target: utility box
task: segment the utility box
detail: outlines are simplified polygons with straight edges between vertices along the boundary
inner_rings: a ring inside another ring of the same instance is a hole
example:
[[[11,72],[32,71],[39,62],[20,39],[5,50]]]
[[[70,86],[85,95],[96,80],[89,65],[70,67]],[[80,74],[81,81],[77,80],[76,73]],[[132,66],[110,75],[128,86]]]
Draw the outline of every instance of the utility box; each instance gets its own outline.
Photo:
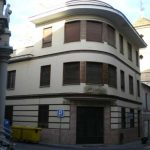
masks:
[[[14,140],[29,142],[38,143],[40,140],[41,128],[28,127],[22,126],[13,126],[12,129],[12,136]]]

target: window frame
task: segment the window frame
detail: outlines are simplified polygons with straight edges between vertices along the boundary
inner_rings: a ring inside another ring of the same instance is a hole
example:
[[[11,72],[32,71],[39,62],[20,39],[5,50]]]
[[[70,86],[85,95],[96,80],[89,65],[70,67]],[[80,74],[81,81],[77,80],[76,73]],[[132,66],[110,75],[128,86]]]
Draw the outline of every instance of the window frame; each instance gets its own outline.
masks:
[[[7,90],[14,90],[15,89],[16,75],[16,70],[11,70],[7,72]]]
[[[116,32],[115,27],[114,29],[111,25],[107,24],[107,31],[108,37],[107,41],[109,45],[114,46],[112,47],[116,48]]]
[[[51,71],[51,65],[43,65],[45,66],[41,66],[40,73],[40,87],[49,87],[50,85]],[[46,69],[46,73],[45,71],[44,73],[45,70],[44,69],[47,68],[49,69],[47,71]],[[44,70],[44,72],[43,70],[42,72],[42,68]],[[49,75],[47,75],[47,74],[48,74]],[[45,77],[46,76],[46,79]],[[45,75],[45,74],[46,74],[46,75]]]
[[[109,64],[108,67],[108,84],[110,87],[117,88],[117,67]],[[112,74],[111,70],[112,71],[113,71],[114,74]],[[112,77],[113,76],[113,79]]]
[[[42,44],[42,48],[44,48],[52,46],[52,27],[45,27],[47,28],[43,28],[43,33]],[[49,32],[47,37],[45,37],[45,33],[47,29],[48,31]],[[47,39],[48,39],[48,40],[47,41]]]
[[[129,75],[129,94],[134,95],[134,83],[133,76]]]
[[[65,23],[64,32],[64,43],[76,42],[80,41],[81,37],[80,38],[81,28],[81,21],[80,20],[76,20],[74,21],[70,21]],[[75,23],[77,24],[73,26],[75,26],[76,27],[71,27],[71,24]],[[70,28],[76,28],[74,30],[76,31],[73,32],[73,29]]]
[[[124,54],[124,46],[123,37],[120,33],[119,35],[119,45],[120,53],[123,54]]]
[[[121,91],[125,91],[125,72],[122,70],[120,70],[120,81]]]
[[[76,85],[80,84],[80,62],[65,62],[63,65],[63,85]],[[69,68],[75,69],[73,72],[70,73],[71,69]],[[68,71],[71,75],[68,76],[67,73],[68,75]],[[76,70],[75,68],[77,67],[79,69]],[[76,74],[74,71],[77,71]],[[72,75],[72,79],[70,78]],[[73,82],[70,81],[71,79],[72,81]],[[74,65],[76,64],[77,66]],[[72,68],[71,66],[72,64]]]
[[[131,62],[133,59],[133,58],[132,54],[133,56],[132,51],[132,46],[128,41],[127,45],[128,49],[128,58]]]

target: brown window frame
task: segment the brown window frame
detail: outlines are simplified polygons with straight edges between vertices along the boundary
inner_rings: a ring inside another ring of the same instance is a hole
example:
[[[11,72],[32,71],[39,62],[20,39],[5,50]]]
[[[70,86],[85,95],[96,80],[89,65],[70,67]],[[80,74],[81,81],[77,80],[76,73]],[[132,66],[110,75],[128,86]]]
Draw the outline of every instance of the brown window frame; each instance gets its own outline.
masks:
[[[15,88],[16,72],[16,70],[10,70],[12,71],[8,71],[7,76],[7,89],[10,90],[14,90]]]
[[[43,65],[45,66],[41,66],[40,75],[40,87],[49,87],[50,86],[50,82],[51,70],[51,65]]]
[[[76,21],[66,22],[65,24],[64,39],[64,43],[75,42],[80,41],[80,32],[81,28],[80,30],[81,22],[82,21],[78,20]]]
[[[42,48],[50,47],[52,44],[52,27],[46,27],[48,28],[44,28],[43,31],[43,35],[42,44]],[[46,35],[45,36],[45,34],[46,34]]]
[[[103,84],[103,71],[102,68],[103,70],[102,66],[103,67],[102,63],[96,62],[86,62],[86,83],[89,84]]]
[[[102,38],[103,26],[102,22],[88,20],[86,22],[86,39],[87,41],[102,42]]]
[[[67,62],[63,64],[63,85],[73,85],[80,84],[80,62]]]

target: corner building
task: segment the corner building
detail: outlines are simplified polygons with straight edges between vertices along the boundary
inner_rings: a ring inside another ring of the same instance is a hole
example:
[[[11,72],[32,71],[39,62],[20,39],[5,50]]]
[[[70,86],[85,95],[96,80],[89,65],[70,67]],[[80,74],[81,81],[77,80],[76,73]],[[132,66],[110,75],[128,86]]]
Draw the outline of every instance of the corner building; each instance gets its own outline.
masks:
[[[138,55],[139,49],[145,47],[146,45],[129,21],[122,13],[111,6],[103,2],[95,0],[75,0],[66,2],[64,6],[58,8],[38,15],[31,18],[31,20],[36,26],[36,32],[37,42],[32,46],[27,47],[23,49],[19,49],[14,52],[9,63],[7,89],[7,100],[6,115],[11,121],[13,125],[22,125],[42,128],[41,137],[41,142],[52,144],[81,144],[102,143],[109,144],[124,143],[138,139],[141,135],[140,114],[141,116],[140,83],[139,59]],[[59,115],[63,117],[61,119]]]

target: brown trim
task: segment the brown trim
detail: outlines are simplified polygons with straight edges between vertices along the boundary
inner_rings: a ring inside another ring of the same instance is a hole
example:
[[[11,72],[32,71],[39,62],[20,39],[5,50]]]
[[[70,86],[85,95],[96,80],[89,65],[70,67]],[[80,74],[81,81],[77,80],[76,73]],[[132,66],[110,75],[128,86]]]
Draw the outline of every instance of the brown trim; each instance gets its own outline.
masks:
[[[86,62],[82,61],[80,63],[80,83],[86,83]]]
[[[115,55],[104,51],[94,50],[86,50],[82,49],[80,50],[73,50],[60,52],[46,55],[38,56],[32,58],[31,60],[39,59],[48,57],[52,57],[60,55],[68,54],[75,53],[86,53],[101,54],[111,56],[113,57],[128,67],[132,70],[136,72],[136,73],[140,75],[141,73],[130,66],[121,59]],[[9,65],[10,64],[18,62],[21,62],[21,60],[17,61],[19,60],[14,61],[13,59],[13,62],[9,61]]]
[[[108,95],[100,94],[102,95],[97,94],[81,93],[55,93],[51,94],[47,93],[48,94],[40,94],[24,95],[20,95],[6,96],[6,99],[9,100],[16,100],[25,99],[29,99],[33,98],[31,99],[42,98],[48,98],[61,97],[68,98],[68,99],[73,97],[78,98],[90,97],[93,98],[93,97],[98,98],[109,98],[113,99],[120,100],[136,104],[142,104],[142,102],[137,102],[133,100],[124,98],[122,97],[112,95]]]

